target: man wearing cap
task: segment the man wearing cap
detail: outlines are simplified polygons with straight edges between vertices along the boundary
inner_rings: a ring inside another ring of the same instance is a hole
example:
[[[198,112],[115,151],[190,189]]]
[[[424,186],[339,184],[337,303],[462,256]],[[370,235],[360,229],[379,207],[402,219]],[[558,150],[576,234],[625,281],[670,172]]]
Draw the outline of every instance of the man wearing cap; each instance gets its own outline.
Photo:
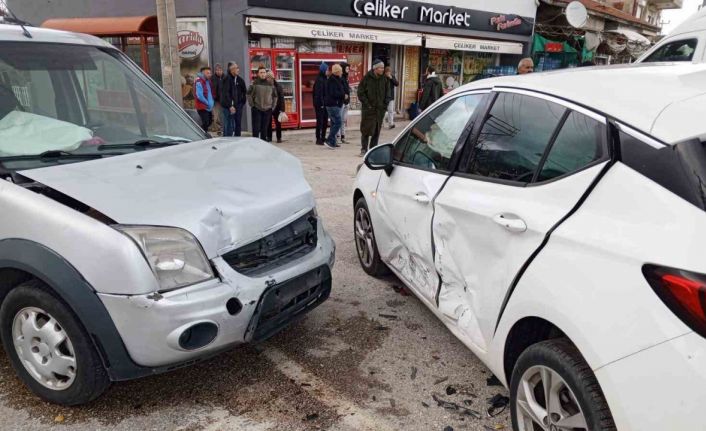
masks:
[[[313,102],[316,115],[316,145],[324,145],[324,141],[327,139],[326,133],[328,125],[328,116],[325,104],[325,89],[329,72],[328,63],[322,62],[319,69],[319,74],[315,82],[313,89]]]
[[[365,155],[369,148],[377,146],[384,117],[387,109],[386,102],[386,97],[388,93],[389,80],[384,77],[384,70],[385,66],[382,60],[375,60],[371,70],[364,76],[359,85],[358,90],[358,98],[362,105],[362,111],[360,127],[361,135],[361,156]]]

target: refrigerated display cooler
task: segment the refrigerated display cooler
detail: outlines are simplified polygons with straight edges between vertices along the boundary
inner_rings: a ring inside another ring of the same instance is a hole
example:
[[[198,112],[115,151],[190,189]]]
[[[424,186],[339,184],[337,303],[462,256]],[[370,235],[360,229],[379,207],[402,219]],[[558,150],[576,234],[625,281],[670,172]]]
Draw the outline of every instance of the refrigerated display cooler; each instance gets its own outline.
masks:
[[[330,66],[336,63],[346,62],[347,58],[345,54],[300,53],[299,53],[298,56],[299,95],[298,93],[300,108],[300,127],[312,127],[316,125],[316,114],[314,109],[313,96],[313,87],[319,72],[320,66],[322,62],[326,62]]]
[[[275,49],[250,48],[250,61],[251,83],[256,77],[257,71],[260,67],[264,67],[273,73],[276,79],[282,88],[285,110],[290,120],[281,124],[283,128],[295,128],[299,127],[299,119],[300,117],[296,92],[297,85],[296,62],[297,54],[295,50]]]

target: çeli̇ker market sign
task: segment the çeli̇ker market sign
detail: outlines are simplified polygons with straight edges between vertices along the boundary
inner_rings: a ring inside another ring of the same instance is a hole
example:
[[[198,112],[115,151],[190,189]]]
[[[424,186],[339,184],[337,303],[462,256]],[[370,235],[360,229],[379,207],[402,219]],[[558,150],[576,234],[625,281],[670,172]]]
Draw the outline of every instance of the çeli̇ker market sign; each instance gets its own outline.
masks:
[[[365,16],[371,17],[397,19],[404,20],[406,15],[411,7],[395,5],[385,0],[353,0],[353,8],[359,17]],[[467,12],[456,12],[453,7],[448,8],[444,11],[440,11],[433,6],[421,6],[418,10],[418,21],[422,23],[429,23],[454,26],[470,27],[470,22],[471,14]]]

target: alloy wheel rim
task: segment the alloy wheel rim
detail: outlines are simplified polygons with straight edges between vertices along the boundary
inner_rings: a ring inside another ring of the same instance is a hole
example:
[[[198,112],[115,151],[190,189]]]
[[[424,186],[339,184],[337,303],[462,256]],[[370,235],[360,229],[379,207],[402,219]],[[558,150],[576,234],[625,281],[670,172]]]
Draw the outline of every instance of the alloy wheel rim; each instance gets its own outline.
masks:
[[[369,215],[365,208],[359,208],[356,214],[354,230],[358,254],[361,261],[366,268],[369,268],[373,262],[374,250],[373,245],[374,245],[372,225],[370,221]]]
[[[520,381],[517,392],[516,407],[516,415],[520,431],[588,431],[587,421],[575,395],[560,375],[549,367],[541,366],[534,366],[525,371]]]
[[[65,390],[75,381],[77,367],[75,353],[72,343],[62,325],[53,317],[43,309],[35,307],[28,307],[18,311],[13,320],[12,331],[13,343],[19,359],[29,374],[38,382],[45,387],[54,390]]]

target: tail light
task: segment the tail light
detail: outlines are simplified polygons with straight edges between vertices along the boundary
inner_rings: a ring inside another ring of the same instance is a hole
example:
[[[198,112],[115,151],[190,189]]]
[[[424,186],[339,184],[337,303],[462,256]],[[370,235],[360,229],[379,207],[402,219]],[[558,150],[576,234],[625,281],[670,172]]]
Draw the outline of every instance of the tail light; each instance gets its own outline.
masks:
[[[642,272],[652,288],[659,297],[675,315],[693,330],[706,338],[706,275],[678,269],[647,264],[643,266]]]

